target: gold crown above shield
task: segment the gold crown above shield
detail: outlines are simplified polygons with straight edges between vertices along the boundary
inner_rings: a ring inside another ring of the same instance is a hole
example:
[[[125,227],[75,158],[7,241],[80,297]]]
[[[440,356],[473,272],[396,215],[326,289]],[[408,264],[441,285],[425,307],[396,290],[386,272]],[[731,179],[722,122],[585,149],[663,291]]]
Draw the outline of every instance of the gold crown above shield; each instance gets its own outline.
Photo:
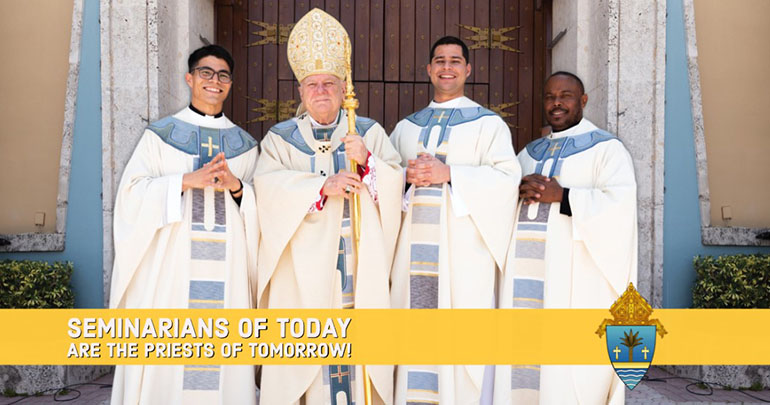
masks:
[[[659,335],[663,337],[667,332],[658,319],[649,319],[653,311],[652,307],[649,304],[638,292],[634,287],[633,283],[629,283],[627,290],[620,296],[610,308],[610,312],[614,319],[605,319],[601,324],[596,332],[602,338],[607,325],[655,325]]]
[[[315,74],[330,74],[344,80],[346,75],[346,47],[350,50],[350,40],[344,27],[333,17],[320,9],[314,8],[301,18],[295,25],[290,34],[287,45],[288,61],[298,81],[302,81],[305,77]]]

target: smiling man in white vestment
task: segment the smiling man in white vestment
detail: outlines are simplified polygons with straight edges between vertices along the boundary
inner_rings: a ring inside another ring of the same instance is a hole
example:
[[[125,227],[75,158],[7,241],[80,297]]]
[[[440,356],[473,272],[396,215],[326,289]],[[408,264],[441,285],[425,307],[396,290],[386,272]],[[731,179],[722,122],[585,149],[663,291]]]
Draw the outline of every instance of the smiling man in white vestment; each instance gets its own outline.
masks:
[[[150,124],[145,131],[125,168],[117,194],[114,215],[115,260],[113,269],[110,300],[110,308],[252,308],[256,296],[256,253],[258,238],[255,197],[251,184],[258,155],[257,144],[247,132],[233,124],[221,111],[230,90],[233,76],[233,59],[224,48],[210,44],[190,54],[185,80],[191,89],[191,104],[177,113]],[[179,365],[169,366],[128,365],[116,367],[112,393],[112,404],[252,404],[256,403],[254,366]]]
[[[629,282],[636,282],[637,258],[636,185],[631,156],[618,138],[600,129],[583,117],[582,111],[588,100],[581,80],[571,72],[556,72],[547,79],[544,91],[544,111],[552,132],[530,143],[518,156],[524,175],[520,187],[521,203],[518,208],[511,249],[500,301],[503,308],[597,308],[608,309],[625,290]],[[496,395],[510,399],[499,403],[528,404],[624,404],[624,386],[610,366],[536,366],[514,366],[507,377],[498,372]]]
[[[259,252],[259,308],[389,308],[389,274],[400,217],[400,192],[402,177],[398,156],[382,127],[372,119],[356,116],[355,124],[358,135],[348,135],[348,116],[341,106],[345,89],[346,51],[351,46],[347,33],[338,20],[318,9],[313,9],[299,20],[289,36],[287,50],[289,62],[298,81],[303,111],[296,117],[273,126],[265,136],[255,179],[262,236]],[[361,367],[347,364],[321,366],[263,366],[260,386],[262,403],[271,405],[308,404],[363,404],[363,381]],[[374,403],[392,403],[392,366],[369,366]],[[352,252],[350,195],[359,195],[361,206],[361,237],[359,252]],[[358,163],[358,173],[349,171],[348,163],[352,159]]]
[[[434,99],[428,106],[399,122],[390,138],[401,155],[406,171],[406,187],[403,206],[405,212],[392,273],[392,300],[394,308],[496,308],[495,286],[503,268],[511,234],[521,172],[512,147],[510,132],[505,122],[496,114],[464,96],[464,84],[471,71],[467,46],[457,37],[444,37],[433,44],[427,69],[434,88]],[[396,404],[417,403],[468,404],[490,403],[494,378],[494,367],[481,365],[465,366],[398,366],[396,389]]]

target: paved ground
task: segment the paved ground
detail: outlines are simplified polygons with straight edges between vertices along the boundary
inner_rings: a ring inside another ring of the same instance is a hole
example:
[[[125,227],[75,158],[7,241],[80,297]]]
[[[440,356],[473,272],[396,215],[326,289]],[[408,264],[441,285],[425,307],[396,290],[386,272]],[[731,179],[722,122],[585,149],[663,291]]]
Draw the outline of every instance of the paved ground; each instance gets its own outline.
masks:
[[[693,385],[687,387],[695,381],[677,377],[657,368],[652,368],[647,375],[648,379],[639,384],[633,391],[627,393],[626,400],[626,405],[683,405],[706,404],[738,404],[755,405],[770,403],[770,390],[766,390],[757,392],[751,391],[746,392],[754,398],[738,391],[727,391],[715,388],[710,394],[708,390],[701,389]],[[67,395],[50,395],[35,397],[19,397],[7,398],[0,395],[0,405],[38,405],[60,403],[79,405],[108,405],[111,391],[112,375],[109,374],[90,383],[75,387]]]
[[[770,403],[770,390],[766,389],[762,391],[747,391],[743,392],[735,390],[727,391],[715,386],[713,390],[698,388],[695,380],[678,377],[669,373],[664,370],[653,367],[647,374],[647,380],[642,382],[632,391],[626,394],[626,405],[645,405],[649,404],[664,405],[718,404],[763,404]]]
[[[50,395],[40,396],[23,397],[19,396],[15,397],[5,397],[0,394],[0,405],[9,405],[13,404],[26,405],[58,404],[87,405],[109,405],[111,392],[111,387],[113,376],[112,374],[108,374],[90,383],[85,384],[72,387],[68,394],[54,396],[51,392]]]

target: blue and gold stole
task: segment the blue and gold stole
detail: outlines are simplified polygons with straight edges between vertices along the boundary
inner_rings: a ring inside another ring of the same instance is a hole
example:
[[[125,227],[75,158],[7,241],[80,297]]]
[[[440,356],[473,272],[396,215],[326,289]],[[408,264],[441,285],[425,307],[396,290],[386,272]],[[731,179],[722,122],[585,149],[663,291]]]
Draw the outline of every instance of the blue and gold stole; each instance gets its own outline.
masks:
[[[544,308],[545,263],[546,239],[551,203],[537,203],[525,205],[519,202],[516,217],[513,275],[513,308]],[[558,179],[564,160],[568,157],[589,149],[601,142],[618,138],[598,129],[584,134],[553,139],[542,138],[527,144],[526,151],[537,163],[534,173]],[[514,403],[526,403],[534,399],[531,397],[539,391],[540,379],[540,365],[514,365],[512,369],[511,386]]]

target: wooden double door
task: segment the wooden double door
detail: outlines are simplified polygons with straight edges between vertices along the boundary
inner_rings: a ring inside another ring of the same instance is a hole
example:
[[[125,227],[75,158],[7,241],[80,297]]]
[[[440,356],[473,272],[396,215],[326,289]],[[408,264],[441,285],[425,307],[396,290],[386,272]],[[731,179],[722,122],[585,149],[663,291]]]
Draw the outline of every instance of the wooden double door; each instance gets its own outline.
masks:
[[[480,1],[458,0],[301,0],[297,1],[259,0],[216,0],[216,42],[230,50],[235,60],[234,81],[231,95],[225,107],[225,113],[259,140],[271,126],[292,116],[299,102],[296,82],[287,60],[286,43],[293,24],[312,8],[321,8],[338,19],[350,35],[353,48],[353,74],[355,90],[361,106],[356,113],[376,119],[390,133],[400,119],[426,106],[432,98],[432,87],[426,71],[431,44],[444,35],[459,36],[471,48],[470,57],[472,72],[466,83],[466,95],[500,114],[511,128],[512,141],[517,152],[533,139],[539,137],[542,124],[542,85],[550,66],[550,54],[546,42],[550,35],[550,0],[502,0]]]

